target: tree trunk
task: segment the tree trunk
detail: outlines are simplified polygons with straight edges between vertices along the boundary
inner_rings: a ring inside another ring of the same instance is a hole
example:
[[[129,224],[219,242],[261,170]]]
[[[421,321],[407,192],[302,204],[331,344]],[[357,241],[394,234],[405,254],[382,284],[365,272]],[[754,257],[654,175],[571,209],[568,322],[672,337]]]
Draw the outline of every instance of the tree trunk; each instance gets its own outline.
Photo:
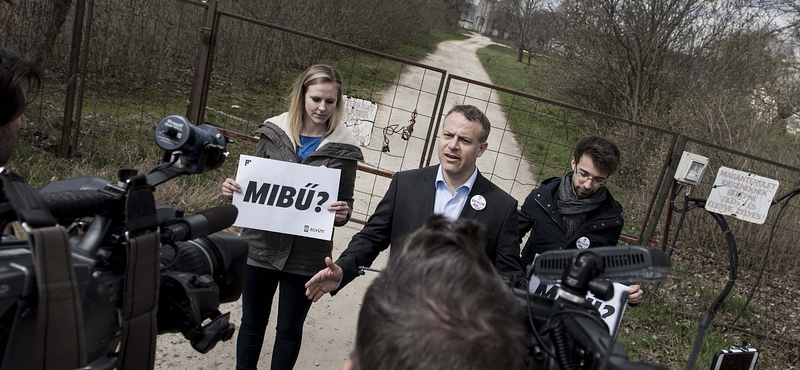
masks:
[[[518,51],[517,62],[522,63],[522,59],[524,51],[523,47],[521,45],[518,49]]]
[[[51,17],[46,22],[44,36],[36,49],[37,53],[37,58],[42,66],[45,67],[50,61],[54,45],[59,34],[63,26],[67,19],[67,16],[74,0],[51,0]]]

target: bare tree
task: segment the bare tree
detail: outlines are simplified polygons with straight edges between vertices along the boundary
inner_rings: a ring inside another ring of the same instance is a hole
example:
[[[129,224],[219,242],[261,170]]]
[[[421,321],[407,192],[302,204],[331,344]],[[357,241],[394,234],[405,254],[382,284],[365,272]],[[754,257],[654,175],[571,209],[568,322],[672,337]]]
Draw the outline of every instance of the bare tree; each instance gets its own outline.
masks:
[[[554,40],[556,40],[558,32],[555,26],[557,22],[556,17],[559,15],[548,9],[535,10],[531,17],[531,25],[526,39],[528,42],[528,59],[527,63],[529,67],[534,53],[548,53],[551,48],[555,46]]]
[[[779,105],[781,118],[788,118],[800,122],[800,56],[800,10],[800,3],[795,0],[761,0],[759,4],[769,10],[774,17],[778,32],[784,43],[783,47],[786,52],[781,89],[783,94],[780,98]]]
[[[687,83],[699,80],[717,86],[718,73],[740,73],[745,64],[740,55],[724,53],[729,42],[736,40],[748,42],[746,51],[766,51],[770,33],[762,30],[756,14],[745,12],[740,5],[732,2],[711,2],[696,0],[563,0],[558,8],[560,13],[559,30],[561,45],[559,63],[561,70],[563,93],[582,106],[636,120],[658,121],[668,116],[687,94]],[[764,81],[747,81],[755,84]],[[750,85],[751,92],[757,85]],[[701,71],[708,74],[698,76]]]
[[[510,34],[513,39],[518,50],[517,62],[522,62],[522,58],[525,50],[530,51],[531,44],[533,40],[532,34],[538,22],[543,19],[537,15],[537,11],[539,11],[542,0],[504,0],[499,3],[498,11],[500,16],[496,23],[503,25],[501,27]]]
[[[73,2],[73,0],[50,0],[51,10],[51,16],[46,20],[44,37],[37,48],[37,54],[40,59],[40,63],[45,65],[49,62],[55,42],[62,29]]]

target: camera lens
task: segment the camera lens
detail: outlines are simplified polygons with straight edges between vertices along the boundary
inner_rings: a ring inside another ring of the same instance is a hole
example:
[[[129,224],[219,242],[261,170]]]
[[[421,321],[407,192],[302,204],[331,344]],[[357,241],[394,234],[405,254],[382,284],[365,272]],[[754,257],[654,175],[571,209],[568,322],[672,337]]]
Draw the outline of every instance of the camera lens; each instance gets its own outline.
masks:
[[[162,265],[169,266],[168,270],[211,276],[219,287],[220,291],[220,303],[232,302],[237,300],[241,293],[243,285],[247,253],[247,242],[237,236],[224,232],[219,232],[207,236],[184,242],[177,242],[173,245],[162,245],[161,250],[162,255],[161,259]]]

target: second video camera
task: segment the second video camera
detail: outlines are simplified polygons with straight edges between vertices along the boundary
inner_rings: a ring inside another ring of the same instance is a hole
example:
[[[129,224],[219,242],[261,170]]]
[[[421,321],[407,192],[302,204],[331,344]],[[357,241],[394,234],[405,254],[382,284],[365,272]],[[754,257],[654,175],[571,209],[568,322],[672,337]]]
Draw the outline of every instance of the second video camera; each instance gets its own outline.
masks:
[[[81,333],[85,369],[110,369],[119,366],[120,344],[125,344],[123,335],[131,326],[125,319],[125,310],[142,310],[136,305],[142,302],[153,304],[154,298],[131,297],[130,293],[142,278],[131,271],[152,271],[160,276],[151,292],[157,292],[157,333],[181,332],[198,352],[207,353],[218,341],[231,339],[234,329],[227,313],[223,314],[218,310],[220,303],[237,301],[242,293],[248,244],[240,237],[221,231],[232,225],[238,214],[233,205],[218,206],[186,217],[170,207],[155,202],[152,194],[155,186],[180,175],[198,173],[217,168],[224,161],[226,139],[212,126],[193,126],[183,117],[171,116],[162,120],[156,129],[156,141],[165,151],[164,162],[144,176],[131,169],[120,169],[118,182],[99,177],[83,177],[49,184],[38,192],[32,192],[22,178],[5,168],[0,169],[3,191],[0,195],[0,227],[18,219],[29,228],[42,220],[53,219],[52,225],[65,225],[68,246],[44,244],[44,249],[67,248],[77,293],[75,299],[80,307],[76,316],[82,317],[82,326],[74,329]],[[0,369],[40,368],[34,348],[63,345],[46,341],[51,339],[42,334],[41,328],[46,327],[42,313],[39,279],[62,266],[50,266],[38,260],[28,240],[17,240],[4,236],[0,245]],[[131,253],[131,245],[138,235],[149,235],[157,240],[152,250],[155,255],[139,256]],[[129,356],[152,356],[152,353],[137,353],[139,346],[128,346]]]

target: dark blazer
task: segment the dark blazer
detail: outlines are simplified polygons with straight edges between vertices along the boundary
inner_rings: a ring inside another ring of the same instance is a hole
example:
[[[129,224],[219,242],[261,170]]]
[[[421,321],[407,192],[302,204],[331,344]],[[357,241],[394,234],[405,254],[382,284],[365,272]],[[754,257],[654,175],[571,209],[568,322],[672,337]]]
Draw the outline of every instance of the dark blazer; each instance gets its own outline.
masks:
[[[386,193],[362,230],[354,236],[346,249],[335,263],[343,269],[344,275],[339,290],[357,276],[359,266],[371,266],[378,254],[390,246],[401,242],[402,238],[419,229],[433,212],[435,201],[435,182],[439,165],[418,169],[399,172],[395,174]],[[518,238],[518,224],[517,201],[511,196],[484,177],[479,173],[459,217],[474,219],[485,226],[485,251],[493,264],[501,275],[519,281],[523,276]],[[474,195],[484,196],[487,205],[480,211],[476,210],[469,204]]]

